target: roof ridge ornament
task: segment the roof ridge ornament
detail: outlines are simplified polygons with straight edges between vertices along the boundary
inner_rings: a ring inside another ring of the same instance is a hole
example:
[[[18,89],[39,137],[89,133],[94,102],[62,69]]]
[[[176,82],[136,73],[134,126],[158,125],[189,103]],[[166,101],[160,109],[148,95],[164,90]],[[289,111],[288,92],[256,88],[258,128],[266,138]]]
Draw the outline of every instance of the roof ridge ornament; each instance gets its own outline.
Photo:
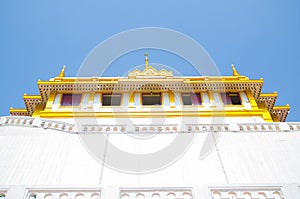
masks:
[[[232,68],[233,76],[241,76],[236,69],[234,65],[235,64],[232,64]]]
[[[144,54],[145,58],[145,63],[147,69],[149,65],[148,57],[148,53],[146,51]]]
[[[169,71],[165,69],[158,70],[152,66],[149,65],[148,53],[146,52],[144,53],[145,59],[145,67],[143,71],[136,69],[128,73],[128,77],[131,78],[164,78],[173,77],[173,75],[172,71]]]
[[[62,68],[62,69],[58,76],[56,77],[65,77],[65,70],[66,66],[64,64]]]

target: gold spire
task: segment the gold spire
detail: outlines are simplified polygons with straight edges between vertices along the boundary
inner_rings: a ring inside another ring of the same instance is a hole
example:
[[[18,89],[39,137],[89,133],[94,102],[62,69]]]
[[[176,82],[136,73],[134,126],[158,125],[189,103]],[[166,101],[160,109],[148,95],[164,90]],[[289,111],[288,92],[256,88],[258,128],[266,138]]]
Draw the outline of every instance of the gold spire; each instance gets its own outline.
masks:
[[[147,69],[149,65],[148,58],[148,53],[146,52],[144,53],[145,57],[145,61],[146,67]]]
[[[232,64],[233,77],[234,76],[241,76],[238,72],[234,66],[234,64]]]
[[[59,75],[57,76],[60,77],[65,77],[65,70],[66,66],[64,65],[62,68],[62,69]]]

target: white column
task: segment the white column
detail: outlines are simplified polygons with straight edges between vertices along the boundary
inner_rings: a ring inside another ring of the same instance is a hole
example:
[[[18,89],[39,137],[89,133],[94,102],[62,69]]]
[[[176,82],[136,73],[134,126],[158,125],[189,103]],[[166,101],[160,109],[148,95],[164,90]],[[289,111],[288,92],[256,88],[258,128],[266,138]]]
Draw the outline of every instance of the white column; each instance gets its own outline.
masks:
[[[169,107],[170,106],[170,102],[169,93],[162,93],[163,95],[163,104],[165,107]]]
[[[94,95],[93,106],[94,111],[95,110],[99,109],[100,105],[101,105],[100,100],[100,95],[101,94],[97,93]]]
[[[125,107],[129,106],[129,93],[126,93],[122,94],[122,98],[121,96],[122,100],[121,102],[122,104],[120,105]]]
[[[93,108],[94,101],[93,97],[94,99],[94,93],[93,93],[90,95],[89,96],[87,107],[89,108]],[[92,99],[91,97],[92,95]]]
[[[217,92],[213,92],[212,95],[213,93],[214,101],[214,107],[215,105],[217,109],[224,109],[224,104],[219,93]]]
[[[214,102],[215,104],[219,104],[223,103],[219,93],[215,92],[213,92]]]
[[[52,105],[52,110],[57,110],[60,104],[61,94],[56,94],[54,101]]]
[[[202,98],[203,102],[202,100],[203,105],[205,108],[209,108],[210,106],[210,100],[208,94],[204,92],[203,94],[202,92]]]
[[[134,105],[135,107],[139,107],[141,104],[141,94],[139,93],[135,93],[134,96]]]
[[[178,107],[182,106],[181,105],[181,94],[177,92],[175,92],[174,95],[175,106]]]
[[[82,98],[81,108],[86,109],[88,104],[89,96],[89,94],[83,94],[83,100]]]
[[[243,104],[246,109],[251,109],[251,105],[247,96],[245,93],[246,92],[240,92],[241,99]]]

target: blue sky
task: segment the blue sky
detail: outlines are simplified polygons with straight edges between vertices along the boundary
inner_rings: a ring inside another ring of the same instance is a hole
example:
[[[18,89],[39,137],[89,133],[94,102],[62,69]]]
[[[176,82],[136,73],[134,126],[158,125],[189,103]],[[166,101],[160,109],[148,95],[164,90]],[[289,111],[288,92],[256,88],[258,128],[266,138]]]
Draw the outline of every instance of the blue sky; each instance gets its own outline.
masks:
[[[240,73],[248,76],[253,79],[264,78],[265,82],[263,88],[264,92],[278,91],[277,105],[284,105],[288,103],[291,105],[291,111],[288,117],[287,121],[300,121],[300,113],[298,73],[300,66],[300,36],[300,2],[295,0],[285,1],[247,1],[189,1],[179,2],[166,0],[162,1],[84,1],[13,1],[4,1],[0,2],[0,32],[1,44],[0,48],[1,64],[1,91],[0,115],[9,115],[9,107],[24,107],[22,96],[25,92],[29,94],[38,94],[37,83],[38,79],[46,80],[57,75],[61,69],[61,65],[67,65],[66,76],[75,76],[81,64],[85,58],[94,47],[109,37],[120,32],[135,28],[148,27],[159,27],[173,29],[191,37],[204,47],[213,59],[222,75],[231,75],[231,64],[234,63]],[[153,50],[149,54],[150,61],[174,67],[185,75],[193,75],[193,68],[187,69],[183,60],[166,53]],[[125,56],[116,61],[107,72],[108,75],[123,75],[120,68],[130,68],[144,63],[143,51],[139,51]]]

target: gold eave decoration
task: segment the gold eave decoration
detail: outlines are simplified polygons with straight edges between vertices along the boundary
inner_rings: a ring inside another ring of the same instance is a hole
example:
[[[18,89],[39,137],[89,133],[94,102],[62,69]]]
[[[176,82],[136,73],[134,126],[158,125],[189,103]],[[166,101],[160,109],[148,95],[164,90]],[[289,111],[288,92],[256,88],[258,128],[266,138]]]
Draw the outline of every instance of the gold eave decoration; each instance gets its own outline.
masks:
[[[164,78],[173,77],[173,75],[172,71],[168,71],[165,69],[159,70],[159,71],[155,68],[151,66],[146,66],[144,70],[142,71],[138,69],[137,69],[133,71],[128,73],[128,78]]]
[[[157,69],[152,66],[149,65],[148,57],[148,53],[145,53],[145,69],[142,71],[138,69],[137,69],[133,71],[128,73],[128,78],[164,78],[173,77],[173,75],[172,71],[167,71],[166,69],[162,69],[158,71]]]
[[[251,104],[251,110],[246,110],[242,107],[233,109],[229,107],[224,111],[202,109],[195,111],[178,111],[173,107],[169,110],[155,113],[157,117],[163,116],[176,117],[186,116],[191,117],[210,117],[215,116],[238,117],[244,117],[261,116],[265,121],[274,122],[285,121],[290,109],[290,105],[282,106],[274,106],[278,95],[276,92],[272,93],[261,93],[264,80],[262,78],[257,80],[252,80],[238,72],[236,68],[232,65],[232,76],[196,76],[174,77],[171,71],[165,69],[159,70],[149,65],[147,52],[146,54],[145,67],[143,71],[137,69],[128,73],[128,77],[65,77],[65,66],[63,66],[60,73],[55,77],[47,81],[38,80],[39,95],[30,95],[24,94],[23,97],[26,109],[14,108],[10,108],[10,114],[14,116],[26,116],[50,118],[84,117],[96,116],[97,117],[114,117],[115,113],[94,112],[84,111],[77,112],[72,109],[68,110],[52,110],[51,107],[55,98],[56,93],[88,93],[92,91],[90,96],[94,97],[94,93],[115,92],[148,92],[152,91],[165,92],[175,91],[176,92],[189,92],[192,90],[196,92],[218,92],[231,91],[238,92],[243,91],[248,97]],[[121,117],[125,117],[129,115],[132,117],[146,117],[150,114],[144,111],[134,112],[136,111],[122,112],[116,114]]]

